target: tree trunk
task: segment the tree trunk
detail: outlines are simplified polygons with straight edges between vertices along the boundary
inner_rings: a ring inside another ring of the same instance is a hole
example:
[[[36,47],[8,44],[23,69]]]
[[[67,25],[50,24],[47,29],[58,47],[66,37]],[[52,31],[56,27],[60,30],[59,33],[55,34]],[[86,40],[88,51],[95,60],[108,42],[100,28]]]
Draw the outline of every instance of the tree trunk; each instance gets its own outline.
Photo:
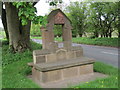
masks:
[[[1,16],[3,25],[5,32],[7,40],[9,41],[9,36],[7,26],[6,13],[5,8],[4,10],[2,6],[2,15]]]
[[[120,27],[118,25],[118,38],[120,38]]]
[[[120,38],[120,32],[118,32],[118,38]]]
[[[103,34],[100,35],[102,39],[103,35]]]
[[[79,34],[79,35],[81,38],[83,34]]]
[[[12,48],[12,51],[17,52],[21,52],[25,50],[26,49],[30,48],[29,46],[30,42],[29,44],[30,39],[29,35],[30,37],[30,27],[31,23],[32,22],[28,21],[28,24],[24,26],[22,26],[18,16],[18,9],[17,11],[16,7],[14,7],[11,3],[7,3],[6,1],[5,6],[6,10],[7,24],[9,36],[9,46],[11,50]]]
[[[111,38],[112,37],[112,33],[109,33],[109,37]]]
[[[104,37],[106,37],[105,32],[103,34]]]
[[[110,30],[109,35],[110,39],[112,36],[112,31]]]
[[[28,47],[30,50],[30,33],[31,21],[28,20],[28,24],[24,26],[23,25],[21,31],[22,29],[22,39],[24,42],[24,46],[25,44],[27,48]]]
[[[108,37],[108,29],[105,33],[105,37]]]
[[[98,37],[99,35],[97,31],[95,31],[94,34],[95,37]]]

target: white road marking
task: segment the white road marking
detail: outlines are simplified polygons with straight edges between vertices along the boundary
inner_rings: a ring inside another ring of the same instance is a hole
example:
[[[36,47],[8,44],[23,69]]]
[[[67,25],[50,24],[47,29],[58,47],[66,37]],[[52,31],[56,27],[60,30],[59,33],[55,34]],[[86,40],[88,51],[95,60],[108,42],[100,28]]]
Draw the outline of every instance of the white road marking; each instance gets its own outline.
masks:
[[[116,53],[114,53],[102,51],[101,53],[109,54],[114,55],[119,55]]]

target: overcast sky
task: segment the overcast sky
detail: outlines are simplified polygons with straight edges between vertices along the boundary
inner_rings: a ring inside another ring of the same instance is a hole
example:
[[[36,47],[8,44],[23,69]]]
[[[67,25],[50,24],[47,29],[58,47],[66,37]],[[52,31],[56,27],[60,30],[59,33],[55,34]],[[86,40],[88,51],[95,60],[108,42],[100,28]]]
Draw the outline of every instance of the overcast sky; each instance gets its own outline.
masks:
[[[50,9],[49,3],[46,3],[46,0],[40,0],[35,6],[37,9],[37,15],[41,15],[44,16],[44,15],[49,13],[49,7]],[[80,1],[82,0],[63,0],[63,2],[67,5],[71,4],[69,3],[71,2]],[[3,27],[1,19],[0,20],[0,27]]]
[[[0,27],[3,27],[1,19],[0,20]]]
[[[38,12],[37,15],[43,15],[48,14],[50,6],[49,7],[49,3],[46,3],[46,0],[41,0],[34,6],[36,7]],[[80,1],[82,0],[63,0],[63,3],[67,5],[71,4],[69,3],[71,2]]]

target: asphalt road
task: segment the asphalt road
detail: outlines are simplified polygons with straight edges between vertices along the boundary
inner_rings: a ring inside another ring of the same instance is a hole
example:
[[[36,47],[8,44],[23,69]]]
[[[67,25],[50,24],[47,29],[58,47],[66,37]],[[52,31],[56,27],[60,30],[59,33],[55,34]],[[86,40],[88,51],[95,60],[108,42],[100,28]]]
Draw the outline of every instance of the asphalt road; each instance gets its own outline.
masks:
[[[88,57],[93,58],[98,61],[100,61],[111,65],[115,67],[118,67],[118,48],[109,47],[99,46],[89,45],[79,44],[73,43],[73,46],[80,46],[78,45],[82,46],[84,54],[84,56]],[[42,44],[42,40],[36,39],[34,39],[32,40],[38,43]],[[59,47],[62,47],[63,46],[61,42],[59,45]]]
[[[118,67],[118,48],[105,47],[101,46],[86,45],[82,45],[84,44],[80,45],[82,46],[84,51],[84,55],[87,57],[93,58],[98,61],[101,61],[108,64],[112,65],[116,67]]]

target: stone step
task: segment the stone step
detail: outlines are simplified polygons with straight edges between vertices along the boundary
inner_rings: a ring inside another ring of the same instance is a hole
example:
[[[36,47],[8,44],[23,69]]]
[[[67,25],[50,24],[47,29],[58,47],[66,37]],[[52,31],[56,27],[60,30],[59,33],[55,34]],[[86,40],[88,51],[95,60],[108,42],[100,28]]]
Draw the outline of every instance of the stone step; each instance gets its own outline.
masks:
[[[26,64],[29,65],[27,66],[33,67],[34,63],[32,62],[30,62]]]
[[[91,64],[95,62],[95,60],[90,58],[84,57],[78,57],[80,58],[66,60],[59,61],[55,62],[43,63],[37,64],[33,64],[33,67],[40,71],[44,71],[42,72],[46,71],[50,71],[60,69],[67,68],[71,67],[84,65],[89,64]]]

